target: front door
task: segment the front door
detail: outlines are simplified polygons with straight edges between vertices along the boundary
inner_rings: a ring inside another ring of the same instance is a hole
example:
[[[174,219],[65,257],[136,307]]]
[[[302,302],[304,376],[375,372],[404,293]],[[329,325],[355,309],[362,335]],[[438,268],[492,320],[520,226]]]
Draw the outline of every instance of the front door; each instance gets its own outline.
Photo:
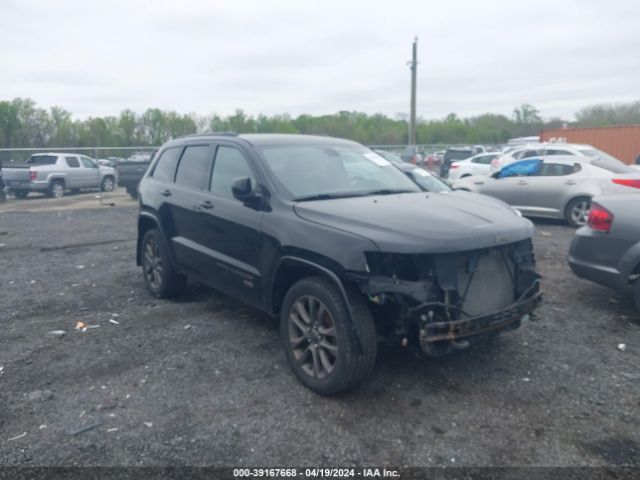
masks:
[[[205,246],[216,264],[216,268],[211,270],[209,277],[209,283],[218,288],[255,305],[260,305],[262,298],[262,284],[260,259],[262,254],[261,227],[263,212],[234,198],[231,188],[233,180],[240,177],[249,177],[253,185],[257,185],[257,179],[248,156],[236,146],[220,144],[216,152],[210,186],[212,207],[202,211],[206,218],[204,236]]]

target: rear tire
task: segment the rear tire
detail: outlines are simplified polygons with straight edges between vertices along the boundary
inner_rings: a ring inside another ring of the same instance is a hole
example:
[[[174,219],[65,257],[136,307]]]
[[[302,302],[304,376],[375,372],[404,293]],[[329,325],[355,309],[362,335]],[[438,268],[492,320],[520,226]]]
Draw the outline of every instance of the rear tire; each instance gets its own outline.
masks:
[[[47,191],[47,195],[52,198],[62,198],[64,195],[65,186],[63,181],[59,180],[53,180],[50,184]]]
[[[367,378],[373,369],[377,353],[377,339],[375,323],[362,295],[356,291],[350,291],[349,298],[352,308],[354,325],[363,349],[362,355],[356,352],[353,346],[353,333],[349,327],[348,309],[338,288],[331,282],[321,277],[311,277],[300,280],[289,289],[283,303],[280,322],[281,337],[289,364],[300,381],[308,388],[321,395],[331,395],[351,389]]]
[[[13,195],[18,199],[26,199],[29,193],[28,191],[13,191]]]
[[[569,202],[565,210],[565,219],[573,228],[578,228],[586,225],[591,205],[591,199],[588,197],[577,197]]]
[[[141,252],[144,281],[147,289],[151,294],[158,298],[168,298],[178,296],[183,293],[187,285],[187,277],[176,272],[171,263],[169,253],[161,234],[158,229],[150,229],[144,236],[141,247]]]

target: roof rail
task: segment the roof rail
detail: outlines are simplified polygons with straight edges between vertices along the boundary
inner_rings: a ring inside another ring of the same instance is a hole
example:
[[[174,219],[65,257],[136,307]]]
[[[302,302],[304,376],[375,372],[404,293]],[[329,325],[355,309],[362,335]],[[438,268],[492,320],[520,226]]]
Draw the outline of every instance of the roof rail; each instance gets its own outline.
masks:
[[[207,132],[192,134],[188,134],[177,137],[176,138],[176,139],[181,138],[185,138],[212,136],[220,136],[237,137],[238,133],[230,131],[226,131],[228,132]]]

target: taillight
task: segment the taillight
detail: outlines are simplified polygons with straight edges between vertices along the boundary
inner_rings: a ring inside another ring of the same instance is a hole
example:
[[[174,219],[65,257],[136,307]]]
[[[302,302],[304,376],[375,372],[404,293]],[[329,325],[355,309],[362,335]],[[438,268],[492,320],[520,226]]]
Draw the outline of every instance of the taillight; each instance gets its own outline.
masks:
[[[454,169],[459,168],[459,164],[455,163],[453,163],[450,165],[450,169]]]
[[[634,188],[640,188],[640,179],[612,179],[612,182],[616,184]]]
[[[605,208],[600,205],[596,203],[592,203],[591,206],[587,224],[592,229],[608,233],[609,232],[614,219],[614,215]]]
[[[29,179],[30,181],[34,181],[37,177],[37,171],[30,171],[29,174]]]

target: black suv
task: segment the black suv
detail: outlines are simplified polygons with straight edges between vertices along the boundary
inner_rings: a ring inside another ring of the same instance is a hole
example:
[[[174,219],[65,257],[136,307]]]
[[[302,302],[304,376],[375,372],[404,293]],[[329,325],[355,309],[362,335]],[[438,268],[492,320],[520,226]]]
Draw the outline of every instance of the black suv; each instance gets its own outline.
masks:
[[[424,192],[384,158],[354,142],[330,138],[295,135],[258,135],[210,134],[180,138],[164,144],[141,182],[137,256],[148,290],[157,297],[177,296],[186,286],[188,277],[227,293],[280,318],[282,340],[290,366],[305,385],[320,394],[330,394],[349,389],[367,376],[374,366],[379,338],[401,346],[414,345],[433,355],[467,347],[471,341],[516,327],[538,304],[540,296],[532,249],[533,225],[499,200],[466,192]]]
[[[473,149],[470,147],[451,147],[446,150],[444,155],[442,163],[440,167],[440,177],[447,178],[449,173],[450,168],[452,163],[456,161],[464,160],[471,157],[475,154]]]

